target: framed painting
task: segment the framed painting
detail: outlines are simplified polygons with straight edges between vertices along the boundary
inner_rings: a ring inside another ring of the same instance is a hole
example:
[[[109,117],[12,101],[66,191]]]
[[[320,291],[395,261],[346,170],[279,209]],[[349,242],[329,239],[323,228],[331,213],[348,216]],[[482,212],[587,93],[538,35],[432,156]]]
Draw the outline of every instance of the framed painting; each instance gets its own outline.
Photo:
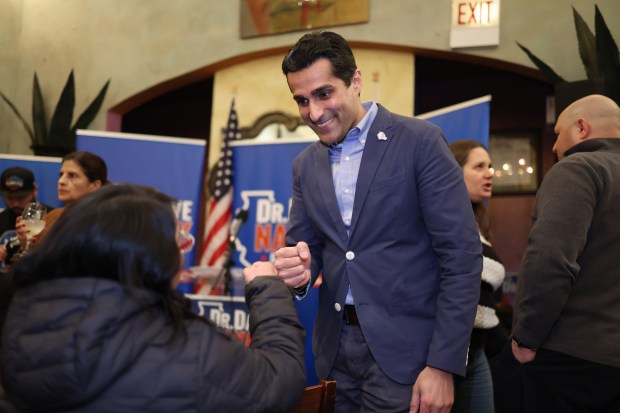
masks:
[[[241,38],[247,38],[304,30],[311,30],[336,26],[363,23],[369,21],[369,0],[241,0],[240,30]]]
[[[538,188],[540,173],[539,146],[539,131],[529,130],[527,131],[517,131],[502,133],[491,133],[489,143],[489,150],[494,169],[493,188],[493,194],[520,194],[535,193]]]

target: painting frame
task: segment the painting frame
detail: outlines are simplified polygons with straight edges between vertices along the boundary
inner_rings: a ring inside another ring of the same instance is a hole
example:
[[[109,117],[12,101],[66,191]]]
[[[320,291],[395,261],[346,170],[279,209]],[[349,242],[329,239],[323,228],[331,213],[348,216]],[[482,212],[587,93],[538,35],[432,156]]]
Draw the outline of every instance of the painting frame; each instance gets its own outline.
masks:
[[[366,23],[369,21],[369,0],[240,0],[240,37],[244,39],[298,31],[322,29],[337,26]]]
[[[493,195],[514,195],[535,194],[538,189],[541,178],[540,135],[540,131],[532,129],[518,130],[491,133],[489,139],[489,152],[494,169],[493,184]]]

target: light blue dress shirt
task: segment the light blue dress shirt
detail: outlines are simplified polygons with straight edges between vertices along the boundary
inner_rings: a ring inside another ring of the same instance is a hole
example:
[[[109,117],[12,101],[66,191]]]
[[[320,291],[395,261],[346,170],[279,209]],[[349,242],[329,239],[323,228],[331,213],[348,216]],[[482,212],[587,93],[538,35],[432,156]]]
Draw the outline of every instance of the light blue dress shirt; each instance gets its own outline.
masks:
[[[342,218],[348,235],[350,228],[357,181],[360,166],[364,148],[368,132],[377,114],[377,103],[371,102],[362,103],[364,108],[367,111],[361,121],[352,129],[347,134],[343,142],[334,147],[329,149],[329,159],[331,167],[336,196]],[[350,287],[349,287],[345,303],[350,304],[354,303]]]

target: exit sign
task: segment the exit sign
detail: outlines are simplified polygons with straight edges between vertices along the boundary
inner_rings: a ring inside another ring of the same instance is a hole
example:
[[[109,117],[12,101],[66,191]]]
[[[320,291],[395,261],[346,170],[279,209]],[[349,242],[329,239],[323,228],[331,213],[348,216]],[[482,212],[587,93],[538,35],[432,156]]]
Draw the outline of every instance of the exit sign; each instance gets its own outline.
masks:
[[[452,0],[452,12],[450,42],[450,47],[455,48],[484,46],[493,46],[499,44],[499,18],[500,0],[469,1],[463,0]]]

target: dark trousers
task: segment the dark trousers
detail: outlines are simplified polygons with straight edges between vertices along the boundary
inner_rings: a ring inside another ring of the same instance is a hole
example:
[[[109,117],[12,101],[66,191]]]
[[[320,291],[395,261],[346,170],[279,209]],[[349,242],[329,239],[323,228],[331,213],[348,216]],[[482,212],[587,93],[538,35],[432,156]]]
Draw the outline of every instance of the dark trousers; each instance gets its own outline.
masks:
[[[497,389],[498,413],[569,413],[574,412],[587,413],[620,413],[620,369],[591,362],[547,349],[539,349],[534,360],[525,364],[518,363],[512,354],[509,342],[505,347],[501,356]]]
[[[348,325],[343,322],[339,348],[334,366],[330,375],[330,379],[336,380],[336,394],[335,411],[339,413],[368,413],[372,412],[391,413],[408,413],[410,401],[412,396],[413,383],[409,384],[401,384],[393,381],[382,371],[372,356],[368,348],[359,325]]]

